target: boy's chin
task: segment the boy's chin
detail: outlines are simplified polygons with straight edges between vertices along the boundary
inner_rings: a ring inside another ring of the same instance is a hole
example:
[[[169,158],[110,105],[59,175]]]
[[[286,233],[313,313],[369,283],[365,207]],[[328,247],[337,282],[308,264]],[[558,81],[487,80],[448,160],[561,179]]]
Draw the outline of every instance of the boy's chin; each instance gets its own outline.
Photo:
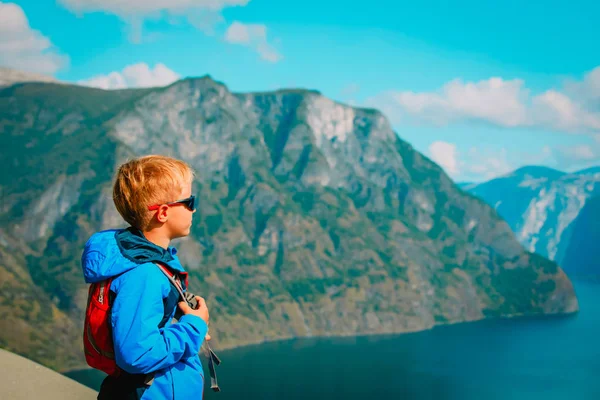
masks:
[[[189,236],[191,229],[191,227],[188,228],[182,231],[177,234],[176,238],[180,238],[184,237]]]
[[[189,228],[188,230],[176,233],[171,236],[171,240],[172,240],[189,236],[190,232]]]

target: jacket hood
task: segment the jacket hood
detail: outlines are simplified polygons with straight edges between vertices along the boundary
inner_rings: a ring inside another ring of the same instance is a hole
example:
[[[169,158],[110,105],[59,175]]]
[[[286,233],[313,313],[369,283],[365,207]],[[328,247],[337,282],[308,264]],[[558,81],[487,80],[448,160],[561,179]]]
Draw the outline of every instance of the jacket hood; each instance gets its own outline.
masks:
[[[85,283],[94,283],[123,273],[145,263],[154,262],[166,263],[172,269],[182,273],[183,269],[176,255],[177,251],[173,246],[165,249],[152,243],[145,238],[141,231],[132,227],[125,229],[114,229],[98,232],[91,236],[85,245],[81,260]]]

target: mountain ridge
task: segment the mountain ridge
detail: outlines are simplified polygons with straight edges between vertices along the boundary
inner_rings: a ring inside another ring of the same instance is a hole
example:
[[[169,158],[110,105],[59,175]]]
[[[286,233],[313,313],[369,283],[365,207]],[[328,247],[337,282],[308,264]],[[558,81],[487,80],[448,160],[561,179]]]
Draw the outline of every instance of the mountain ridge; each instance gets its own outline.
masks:
[[[497,210],[509,224],[523,245],[530,251],[536,252],[561,264],[572,233],[572,224],[583,208],[587,200],[600,193],[600,166],[570,172],[566,172],[544,167],[527,166],[492,180],[474,185],[462,186],[463,189],[481,198]]]
[[[23,71],[6,67],[0,66],[0,88],[18,83],[27,82],[50,82],[59,83],[61,82],[51,76],[47,75]]]
[[[201,200],[190,237],[178,243],[183,264],[188,266],[192,291],[205,295],[215,318],[211,330],[216,349],[289,337],[396,333],[427,329],[437,324],[467,321],[489,317],[577,312],[579,306],[571,283],[557,264],[524,250],[504,220],[482,200],[460,190],[441,168],[400,138],[380,111],[346,106],[311,91],[236,93],[206,79],[184,79],[166,87],[117,92],[30,83],[0,90],[0,123],[11,147],[0,159],[11,173],[0,178],[0,186],[5,200],[0,210],[0,235],[10,246],[0,245],[0,253],[12,262],[0,266],[6,304],[17,304],[19,293],[26,293],[31,302],[17,316],[22,323],[10,341],[0,336],[3,346],[9,345],[56,368],[72,368],[82,362],[76,347],[57,355],[58,342],[77,342],[86,293],[77,256],[85,240],[96,230],[124,226],[111,200],[110,187],[117,166],[128,158],[149,153],[169,154],[184,159],[198,171],[194,184]],[[39,320],[42,304],[51,304],[65,320],[60,335],[45,340],[58,340],[36,350],[31,343],[14,343],[16,335],[27,336],[31,326],[41,325],[50,332],[58,328],[58,319]],[[14,310],[2,308],[3,324],[15,324]],[[18,275],[29,277],[17,288],[10,278]]]

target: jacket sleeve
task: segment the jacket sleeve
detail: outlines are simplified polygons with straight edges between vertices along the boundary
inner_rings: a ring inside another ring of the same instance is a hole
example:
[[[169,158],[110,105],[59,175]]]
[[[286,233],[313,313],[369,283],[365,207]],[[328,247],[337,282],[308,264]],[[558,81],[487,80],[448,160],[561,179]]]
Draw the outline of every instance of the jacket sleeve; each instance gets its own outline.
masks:
[[[190,357],[198,354],[208,329],[206,322],[196,315],[183,315],[176,324],[167,323],[164,328],[157,328],[164,315],[163,293],[165,285],[170,285],[168,281],[157,268],[151,268],[151,265],[144,265],[136,268],[121,276],[115,288],[116,296],[112,305],[112,323],[115,358],[117,365],[126,371],[133,374],[143,374],[169,367],[177,363],[180,359]]]

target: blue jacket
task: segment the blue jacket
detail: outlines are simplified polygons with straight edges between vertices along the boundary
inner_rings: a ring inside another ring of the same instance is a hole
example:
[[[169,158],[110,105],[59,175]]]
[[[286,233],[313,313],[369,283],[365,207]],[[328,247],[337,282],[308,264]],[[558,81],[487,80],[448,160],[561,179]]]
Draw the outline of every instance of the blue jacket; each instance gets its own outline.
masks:
[[[139,230],[129,228],[97,232],[86,242],[82,257],[82,265],[85,281],[91,283],[114,277],[110,288],[113,298],[111,319],[116,363],[119,367],[131,374],[142,374],[155,373],[152,385],[143,391],[142,399],[199,399],[203,398],[204,374],[198,353],[208,330],[207,324],[199,316],[183,315],[176,324],[170,322],[176,311],[176,301],[172,311],[165,313],[165,305],[170,295],[173,299],[173,286],[154,261],[166,262],[173,271],[185,272],[176,254],[176,248],[170,247],[166,250],[146,240]],[[160,328],[161,321],[167,324]]]

